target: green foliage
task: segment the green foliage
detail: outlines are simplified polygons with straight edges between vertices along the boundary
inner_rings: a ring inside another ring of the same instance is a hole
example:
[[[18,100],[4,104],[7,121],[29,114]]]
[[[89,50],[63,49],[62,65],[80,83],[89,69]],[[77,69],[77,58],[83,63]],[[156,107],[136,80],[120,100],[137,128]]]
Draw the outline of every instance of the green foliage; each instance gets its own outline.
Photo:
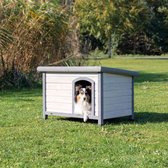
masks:
[[[16,168],[21,167],[39,167],[50,168],[61,167],[76,168],[80,167],[87,168],[113,168],[123,167],[128,168],[151,168],[155,167],[160,168],[164,168],[168,167],[168,143],[167,138],[168,134],[167,130],[168,126],[168,103],[167,105],[168,96],[167,92],[168,88],[168,77],[167,60],[161,60],[125,59],[107,59],[101,61],[102,65],[121,68],[139,70],[140,76],[135,79],[135,104],[136,118],[135,122],[131,122],[126,119],[116,119],[109,121],[102,127],[97,126],[97,123],[93,122],[83,123],[83,120],[68,119],[57,117],[50,117],[45,122],[42,118],[42,89],[13,91],[0,92],[0,105],[1,109],[0,116],[0,168],[12,167]]]
[[[11,32],[3,28],[0,28],[0,51],[8,47],[7,46],[11,41],[12,43],[12,39],[13,39],[11,35]]]
[[[66,57],[66,54],[71,51],[71,46],[67,44],[67,40],[69,31],[69,27],[68,23],[69,19],[69,13],[64,9],[50,2],[42,3],[42,4],[37,1],[33,2],[32,1],[28,2],[23,1],[10,1],[9,2],[3,1],[4,4],[1,7],[2,10],[1,15],[2,18],[0,22],[3,23],[4,30],[5,28],[12,30],[12,34],[14,38],[13,43],[9,46],[10,48],[7,53],[3,53],[6,63],[10,69],[13,65],[17,69],[23,71],[30,71],[31,69],[35,69],[37,65],[51,62],[51,61]]]
[[[106,54],[110,55],[115,53],[120,54],[140,54],[159,55],[168,52],[168,40],[167,36],[168,32],[168,1],[166,0],[159,1],[153,0],[98,0],[87,1],[85,0],[68,1],[54,0],[0,0],[0,75],[1,79],[8,79],[12,81],[15,74],[19,74],[18,81],[22,76],[28,77],[27,74],[32,74],[35,72],[38,65],[44,65],[62,61],[61,65],[89,65],[86,59],[76,59],[74,56],[85,55],[91,50],[94,50],[98,48]],[[94,57],[101,57],[101,55],[97,51],[90,53]],[[71,2],[71,7],[68,6],[69,2]],[[11,78],[7,75],[11,74]]]
[[[11,0],[7,1],[3,0],[0,5],[0,25],[2,25],[3,34],[1,33],[2,31],[0,30],[0,47],[5,45],[4,40],[9,41],[13,36],[13,40],[1,54],[3,61],[4,67],[2,70],[0,66],[0,71],[4,71],[0,76],[2,80],[6,80],[8,75],[9,81],[3,81],[7,83],[12,80],[16,73],[21,75],[18,79],[19,82],[22,77],[22,74],[28,74],[36,71],[36,67],[41,64],[48,64],[54,61],[62,59],[73,53],[74,49],[72,41],[69,41],[71,32],[70,31],[71,28],[69,22],[71,16],[69,11],[65,8],[61,7],[57,1],[45,2],[37,1]],[[8,30],[10,30],[10,35],[6,36]],[[12,74],[10,79],[9,74]]]
[[[95,50],[91,52],[90,52],[88,57],[91,59],[99,60],[102,59],[107,58],[107,54],[106,54],[101,51],[97,49]]]
[[[5,60],[3,55],[3,51],[5,51],[10,43],[13,41],[13,36],[12,38],[11,32],[5,29],[0,27],[0,81],[1,81],[1,76],[5,74],[5,69],[6,71],[5,66]],[[0,82],[0,86],[1,86],[1,82]]]
[[[64,59],[60,59],[62,60],[55,62],[49,65],[55,66],[53,65],[58,66],[93,66],[100,65],[99,58],[95,57],[90,56],[92,57],[79,56],[81,57],[71,56]],[[93,61],[90,61],[90,57],[92,60]],[[101,54],[102,56],[102,51]]]
[[[160,48],[156,45],[155,41],[151,38],[144,32],[140,32],[136,34],[130,34],[132,35],[126,34],[124,34],[121,41],[120,42],[117,49],[117,53],[120,54],[128,54],[126,53],[133,54],[138,54],[155,55],[160,55],[162,52]]]
[[[94,0],[92,1],[76,0],[74,6],[74,12],[78,19],[81,34],[89,34],[97,38],[101,41],[104,46],[105,50],[109,50],[108,52],[126,53],[149,54],[159,54],[168,52],[168,42],[167,38],[168,30],[168,1],[166,0],[161,1],[151,0],[142,0],[138,1],[134,0],[130,1],[124,0],[111,0],[113,1],[106,0],[104,1],[100,0],[98,1]]]
[[[168,52],[168,40],[167,36],[168,32],[168,1],[166,0],[161,1],[157,1],[147,0],[148,5],[149,5],[151,10],[153,14],[153,16],[149,25],[147,28],[147,34],[154,40],[156,44],[162,51],[164,53]]]
[[[13,89],[16,88],[14,89],[29,88],[36,88],[38,86],[40,78],[39,80],[39,75],[33,72],[29,73],[24,73],[15,69],[12,69],[10,70],[5,71],[5,72],[0,78],[0,91],[9,89]]]
[[[145,2],[141,0],[142,1],[135,1],[119,0],[121,1],[115,0],[111,1],[107,0],[104,1],[100,0],[99,1],[95,0],[89,1],[81,0],[77,0],[76,2],[75,0],[74,10],[79,22],[80,30],[83,33],[87,32],[91,35],[93,35],[97,38],[102,39],[100,40],[104,43],[109,43],[109,38],[113,40],[111,42],[114,49],[117,48],[119,42],[122,38],[122,36],[125,32],[130,33],[134,34],[142,30],[143,30],[144,26],[148,23],[150,19],[150,15],[149,10]]]

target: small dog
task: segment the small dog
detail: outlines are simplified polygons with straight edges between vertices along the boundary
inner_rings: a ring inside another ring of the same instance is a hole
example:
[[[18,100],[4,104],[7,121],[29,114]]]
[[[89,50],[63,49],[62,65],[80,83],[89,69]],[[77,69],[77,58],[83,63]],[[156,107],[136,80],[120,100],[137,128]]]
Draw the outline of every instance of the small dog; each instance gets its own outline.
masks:
[[[75,104],[75,106],[74,110],[75,114],[81,114],[83,115],[83,119],[85,123],[88,120],[89,116],[89,115],[91,112],[91,88],[90,86],[86,86],[86,88],[82,88],[82,86],[80,85],[78,86],[76,86]]]

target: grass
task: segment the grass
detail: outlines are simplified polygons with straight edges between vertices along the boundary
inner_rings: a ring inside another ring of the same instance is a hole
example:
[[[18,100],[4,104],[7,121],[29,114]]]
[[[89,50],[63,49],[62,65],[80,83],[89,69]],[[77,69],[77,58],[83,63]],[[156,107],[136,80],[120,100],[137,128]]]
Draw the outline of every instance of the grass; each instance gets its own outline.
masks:
[[[27,168],[34,167],[47,168],[51,167],[55,168],[77,168],[81,167],[86,168],[119,168],[123,167],[128,168],[164,168],[168,167],[168,102],[168,60],[152,60],[134,59],[116,58],[112,59],[101,60],[101,65],[136,70],[140,72],[140,76],[135,81],[135,102],[136,120],[133,122],[128,121],[127,118],[121,119],[114,119],[108,122],[102,127],[97,126],[95,122],[84,123],[80,120],[75,120],[57,117],[50,117],[45,122],[42,118],[42,96],[41,89],[14,91],[5,91],[0,94],[0,167],[5,168],[11,167],[18,168]]]

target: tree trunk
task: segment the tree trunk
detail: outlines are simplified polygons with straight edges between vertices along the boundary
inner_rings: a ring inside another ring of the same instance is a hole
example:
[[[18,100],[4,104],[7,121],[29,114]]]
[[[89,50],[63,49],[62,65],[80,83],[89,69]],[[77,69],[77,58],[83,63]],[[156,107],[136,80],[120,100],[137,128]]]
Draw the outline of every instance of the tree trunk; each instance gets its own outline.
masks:
[[[73,0],[63,0],[63,4],[66,5],[70,6],[72,4]]]
[[[2,67],[2,75],[6,74],[5,73],[5,63],[2,53],[2,51],[0,51],[0,55]]]
[[[113,36],[109,35],[108,44],[108,57],[111,58],[113,53],[112,52],[112,37]]]

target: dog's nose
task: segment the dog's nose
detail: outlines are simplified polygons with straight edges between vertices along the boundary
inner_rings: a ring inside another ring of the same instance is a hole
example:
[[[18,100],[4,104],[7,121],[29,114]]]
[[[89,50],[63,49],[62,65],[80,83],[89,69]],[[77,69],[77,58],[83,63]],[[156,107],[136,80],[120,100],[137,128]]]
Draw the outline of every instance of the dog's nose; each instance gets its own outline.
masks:
[[[85,102],[86,98],[84,98],[84,100]]]

